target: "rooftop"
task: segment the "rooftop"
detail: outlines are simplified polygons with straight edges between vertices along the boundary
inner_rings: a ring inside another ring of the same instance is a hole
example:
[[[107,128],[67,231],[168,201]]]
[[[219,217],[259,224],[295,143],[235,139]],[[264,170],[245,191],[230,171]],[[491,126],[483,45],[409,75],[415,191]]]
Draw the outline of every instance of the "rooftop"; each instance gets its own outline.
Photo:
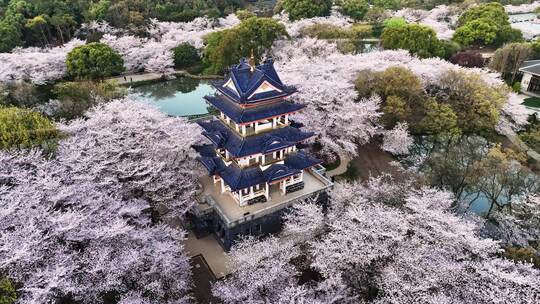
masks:
[[[258,184],[269,183],[297,174],[304,170],[320,164],[321,161],[301,151],[296,152],[288,155],[282,164],[276,163],[270,165],[264,172],[259,165],[245,168],[241,168],[234,162],[227,166],[221,158],[214,155],[211,156],[206,154],[207,146],[195,146],[194,148],[201,153],[200,161],[207,169],[210,176],[219,175],[231,189],[233,191],[241,190]]]
[[[294,87],[286,86],[282,83],[274,67],[274,61],[271,59],[267,59],[260,65],[252,67],[244,57],[240,63],[231,67],[229,77],[223,81],[217,81],[213,83],[217,90],[221,92],[239,104],[252,104],[261,101],[288,96],[297,91]]]
[[[197,212],[207,212],[213,208],[216,210],[217,214],[221,217],[228,227],[232,227],[242,222],[261,217],[292,205],[295,201],[303,199],[327,189],[332,186],[332,182],[322,175],[314,170],[306,170],[304,176],[305,188],[295,192],[284,195],[282,195],[279,189],[279,185],[271,185],[270,192],[271,201],[240,207],[236,201],[227,193],[221,195],[219,184],[214,184],[212,178],[208,176],[201,177],[200,181],[204,189],[200,196],[196,206]]]
[[[525,72],[537,75],[540,75],[540,60],[527,60],[529,61],[524,61],[524,62],[519,70],[522,72]]]
[[[222,112],[236,123],[240,124],[252,122],[267,118],[278,116],[299,111],[305,107],[304,105],[292,103],[288,101],[282,101],[250,108],[243,108],[228,100],[222,96],[206,96],[205,98],[207,102]]]
[[[236,158],[261,153],[268,153],[290,147],[307,139],[313,136],[314,132],[304,132],[297,128],[289,126],[278,129],[274,129],[261,134],[251,136],[244,138],[237,134],[222,122],[218,120],[212,120],[208,121],[199,121],[198,123],[204,130],[203,135],[207,137],[217,148],[224,148]]]

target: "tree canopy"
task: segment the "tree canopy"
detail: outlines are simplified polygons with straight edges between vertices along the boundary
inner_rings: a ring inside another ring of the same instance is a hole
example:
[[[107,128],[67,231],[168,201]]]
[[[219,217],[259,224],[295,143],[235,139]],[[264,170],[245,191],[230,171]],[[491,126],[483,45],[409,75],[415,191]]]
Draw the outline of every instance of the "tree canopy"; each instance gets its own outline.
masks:
[[[415,24],[406,24],[406,25],[386,27],[383,31],[381,37],[382,46],[386,49],[404,49],[409,50],[410,53],[417,55],[422,58],[437,57],[445,57],[445,50],[443,45],[438,39],[434,30],[426,26]]]
[[[69,52],[66,59],[67,69],[70,76],[82,78],[101,78],[114,75],[117,75],[124,71],[124,62],[121,56],[114,50],[105,44],[95,42],[74,48],[71,52]]]
[[[475,45],[491,45],[496,46],[501,45],[506,42],[518,41],[522,39],[521,31],[512,28],[508,20],[508,16],[502,5],[493,1],[492,3],[481,4],[477,6],[473,6],[466,10],[459,18],[457,23],[458,27],[454,33],[453,40],[464,46]]]
[[[205,42],[206,46],[203,53],[203,60],[208,67],[206,72],[217,74],[221,74],[229,66],[238,62],[240,58],[250,56],[252,51],[257,60],[261,59],[263,55],[267,52],[276,40],[289,37],[284,25],[273,19],[269,18],[264,18],[252,17],[242,21],[238,26],[233,28],[211,33],[205,37]]]
[[[306,18],[310,18],[318,16],[329,16],[333,2],[332,0],[283,0],[282,4],[284,9],[289,15],[290,20],[297,20]]]
[[[340,5],[341,9],[341,10],[345,15],[349,16],[355,20],[362,20],[367,12],[369,8],[369,5],[367,1],[363,0],[342,0]]]
[[[38,1],[24,0],[8,0],[0,2],[0,52],[6,52],[17,46],[28,46],[63,43],[70,40],[82,23],[93,21],[105,21],[114,27],[126,29],[137,34],[144,34],[150,19],[155,18],[162,21],[186,22],[202,16],[207,16],[215,18],[232,13],[241,6],[240,0],[222,0],[218,1],[210,0],[123,0],[119,1],[105,0],[80,0],[76,1],[66,0],[42,0]]]
[[[192,66],[197,63],[201,60],[198,50],[195,47],[188,43],[183,43],[173,49],[173,56],[175,67],[180,68],[186,68]]]
[[[27,148],[51,144],[51,141],[57,138],[59,133],[56,127],[49,119],[34,111],[26,109],[14,107],[4,107],[0,106],[0,149]]]

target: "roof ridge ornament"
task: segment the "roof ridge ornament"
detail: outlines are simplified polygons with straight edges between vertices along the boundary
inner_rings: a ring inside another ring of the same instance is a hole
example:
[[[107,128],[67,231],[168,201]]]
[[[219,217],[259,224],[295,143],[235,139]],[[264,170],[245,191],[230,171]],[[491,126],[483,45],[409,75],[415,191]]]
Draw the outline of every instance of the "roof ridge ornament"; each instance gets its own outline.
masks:
[[[256,64],[255,60],[254,51],[255,50],[251,49],[251,55],[248,63],[250,67],[251,72],[254,72],[255,70]]]

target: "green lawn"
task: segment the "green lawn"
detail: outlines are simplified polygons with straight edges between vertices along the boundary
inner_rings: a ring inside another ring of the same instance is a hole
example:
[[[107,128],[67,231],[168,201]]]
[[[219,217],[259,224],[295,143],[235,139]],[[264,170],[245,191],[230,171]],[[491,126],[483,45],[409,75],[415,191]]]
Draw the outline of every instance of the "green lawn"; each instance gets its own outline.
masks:
[[[538,97],[531,97],[524,99],[523,105],[527,106],[532,107],[540,108],[540,98]]]

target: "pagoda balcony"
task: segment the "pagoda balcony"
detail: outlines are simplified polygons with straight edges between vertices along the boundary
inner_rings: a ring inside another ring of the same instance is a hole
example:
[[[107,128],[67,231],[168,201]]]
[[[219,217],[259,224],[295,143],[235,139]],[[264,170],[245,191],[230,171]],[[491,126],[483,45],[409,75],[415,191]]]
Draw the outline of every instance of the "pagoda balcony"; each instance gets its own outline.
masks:
[[[227,192],[222,194],[219,185],[215,185],[211,177],[204,176],[199,180],[204,190],[198,197],[196,205],[196,212],[202,212],[209,209],[213,209],[227,228],[231,228],[254,219],[263,217],[284,208],[289,207],[300,200],[315,196],[329,189],[333,184],[330,180],[315,168],[304,171],[303,178],[304,185],[292,192],[287,192],[284,194],[278,183],[269,187],[269,200],[263,203],[259,203],[243,206],[239,206],[238,202]],[[291,183],[290,185],[297,185]]]
[[[238,134],[244,137],[260,134],[265,132],[284,127],[291,125],[288,115],[272,118],[251,123],[252,124],[242,125],[242,126],[237,124],[232,120],[222,114],[218,116],[219,120],[223,122],[227,126]]]

